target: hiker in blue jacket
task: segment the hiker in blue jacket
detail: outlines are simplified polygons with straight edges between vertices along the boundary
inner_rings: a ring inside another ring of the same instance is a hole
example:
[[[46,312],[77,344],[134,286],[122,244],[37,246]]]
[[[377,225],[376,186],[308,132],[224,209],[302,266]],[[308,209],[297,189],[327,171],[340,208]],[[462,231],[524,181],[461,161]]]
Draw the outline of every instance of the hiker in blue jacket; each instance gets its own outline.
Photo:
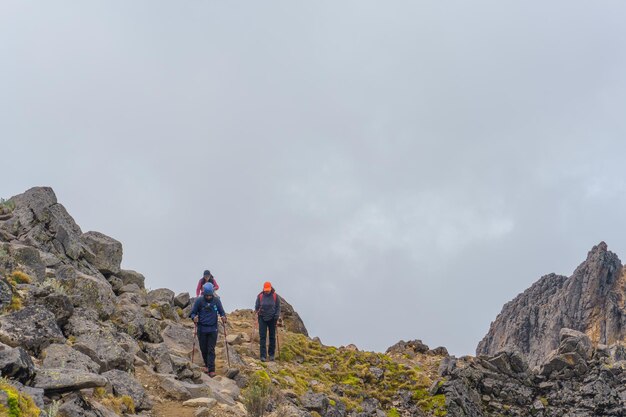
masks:
[[[265,282],[262,292],[257,296],[255,304],[255,311],[258,317],[260,344],[260,360],[264,362],[267,360],[267,353],[269,353],[269,361],[275,361],[276,333],[276,327],[280,314],[280,299],[272,286],[270,282]],[[269,329],[269,352],[266,351],[266,337]]]
[[[214,296],[214,287],[210,282],[203,285],[203,296],[198,298],[194,303],[190,316],[197,327],[197,335],[202,355],[205,365],[204,371],[211,377],[215,377],[215,348],[218,337],[218,315],[221,316],[222,322],[225,324],[227,320],[220,298]]]

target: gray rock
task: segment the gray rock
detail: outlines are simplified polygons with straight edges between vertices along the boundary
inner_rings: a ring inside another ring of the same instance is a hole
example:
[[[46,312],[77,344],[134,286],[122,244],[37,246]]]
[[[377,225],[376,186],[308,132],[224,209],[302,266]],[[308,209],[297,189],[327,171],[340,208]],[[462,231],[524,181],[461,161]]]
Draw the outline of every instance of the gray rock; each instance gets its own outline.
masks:
[[[0,311],[2,311],[8,307],[11,303],[13,295],[13,291],[12,288],[4,278],[0,276]]]
[[[185,387],[183,382],[179,381],[172,377],[168,378],[163,378],[160,383],[160,387],[165,393],[167,397],[175,400],[182,401],[188,400],[192,398],[191,393]]]
[[[58,417],[112,417],[111,414],[101,409],[94,404],[91,403],[86,400],[81,393],[72,393],[63,398],[63,402],[58,411]]]
[[[370,367],[369,370],[376,380],[381,380],[384,376],[384,370],[381,369],[377,367]]]
[[[46,267],[40,256],[40,251],[33,247],[15,243],[11,243],[5,246],[9,256],[20,266],[20,269],[27,273],[33,280],[40,282],[45,278],[45,271]]]
[[[283,320],[285,328],[290,332],[303,334],[308,337],[308,332],[300,316],[295,310],[292,305],[287,302],[282,296],[280,296],[281,310],[281,317]]]
[[[146,295],[142,293],[126,292],[128,293],[121,293],[118,299],[118,303],[121,304],[134,305],[143,307],[148,306],[148,300]]]
[[[42,356],[44,356],[43,365],[44,368],[61,368],[72,369],[92,373],[100,373],[100,365],[94,362],[91,358],[67,345],[63,344],[52,344],[44,351]]]
[[[626,310],[614,308],[610,299],[626,299],[626,287],[621,284],[622,265],[617,255],[608,251],[606,243],[602,242],[590,250],[586,259],[569,278],[552,274],[545,276],[512,301],[506,304],[490,328],[489,332],[477,347],[477,355],[491,355],[504,350],[519,350],[533,367],[541,364],[558,345],[560,331],[564,328],[579,330],[590,329],[595,327],[604,329],[593,342],[604,344],[614,340],[623,340],[626,336]]]
[[[326,395],[322,393],[313,393],[312,391],[308,391],[308,392],[301,396],[300,399],[303,408],[309,411],[314,411],[324,416],[329,405],[329,401]]]
[[[173,306],[174,296],[175,296],[174,292],[166,288],[162,288],[153,290],[148,293],[148,302],[157,304],[162,303],[167,303],[169,306]]]
[[[114,395],[119,396],[127,395],[131,397],[137,411],[146,410],[151,409],[153,405],[147,394],[141,384],[127,372],[116,370],[112,370],[102,374],[109,382],[111,384]]]
[[[88,333],[99,332],[103,327],[98,320],[98,314],[94,310],[82,308],[76,308],[65,327],[66,334],[76,336]]]
[[[10,198],[15,204],[12,218],[2,226],[5,230],[15,236],[19,236],[19,240],[26,245],[34,247],[43,251],[67,257],[71,260],[79,260],[84,250],[80,237],[83,233],[62,205],[57,203],[56,196],[50,187],[36,187],[28,190],[24,193]]]
[[[35,375],[35,368],[31,358],[25,350],[20,347],[13,348],[4,344],[0,343],[0,374],[4,377],[13,379],[25,383],[29,383]]]
[[[103,372],[114,369],[118,369],[126,371],[134,369],[134,353],[129,352],[120,346],[119,340],[111,331],[103,330],[96,332],[82,334],[75,339],[74,348],[91,358],[95,362],[100,365],[100,371]]]
[[[163,341],[169,352],[180,357],[190,357],[193,347],[194,341],[193,330],[184,326],[184,325],[176,323],[169,323],[161,333]]]
[[[124,285],[132,284],[136,284],[139,288],[144,289],[145,287],[145,277],[141,274],[135,271],[129,270],[119,270],[121,271],[117,274],[122,281]]]
[[[589,337],[584,333],[570,329],[564,328],[560,330],[559,338],[560,342],[558,352],[562,354],[569,353],[576,353],[586,361],[590,359],[593,353],[593,346]]]
[[[173,374],[174,372],[173,364],[167,348],[164,343],[156,344],[144,343],[144,350],[150,359],[153,364],[155,371],[161,374]]]
[[[182,293],[177,295],[174,299],[174,305],[183,309],[189,305],[190,303],[190,297],[189,293]]]
[[[391,354],[391,353],[402,354],[407,354],[411,356],[414,356],[419,353],[421,354],[425,353],[429,351],[429,347],[420,340],[412,340],[407,342],[403,341],[400,341],[387,349],[386,353]]]
[[[118,291],[119,294],[128,293],[142,293],[143,290],[136,284],[132,283],[131,284],[127,284],[121,287]]]
[[[120,290],[124,285],[123,281],[118,277],[114,275],[109,275],[111,276],[106,277],[107,280],[111,286],[115,294],[118,295],[120,294]]]
[[[67,324],[74,311],[74,307],[70,299],[67,295],[55,293],[53,293],[39,300],[39,303],[53,313],[59,327],[62,328]]]
[[[90,231],[85,233],[80,237],[87,249],[84,253],[85,258],[96,268],[105,275],[110,274],[114,275],[120,273],[120,269],[123,253],[122,244],[116,240],[99,232]]]
[[[46,394],[53,393],[58,393],[74,391],[87,388],[104,387],[107,383],[107,379],[100,375],[83,371],[64,368],[56,369],[38,369],[34,382],[34,387],[43,389]]]
[[[115,312],[112,319],[118,329],[138,340],[147,341],[151,343],[159,343],[163,341],[160,332],[160,327],[157,321],[153,319],[144,316],[144,312],[140,305],[130,302],[128,298],[124,297],[120,297],[116,306]]]
[[[65,339],[56,322],[55,316],[48,310],[40,306],[29,306],[18,311],[0,317],[0,342],[1,342],[13,347],[21,346],[36,356],[51,343],[64,343]]]
[[[78,271],[70,266],[64,266],[57,269],[57,277],[62,283],[71,299],[74,306],[96,311],[100,320],[106,320],[114,313],[116,297],[109,282],[102,276],[98,277],[87,275]]]

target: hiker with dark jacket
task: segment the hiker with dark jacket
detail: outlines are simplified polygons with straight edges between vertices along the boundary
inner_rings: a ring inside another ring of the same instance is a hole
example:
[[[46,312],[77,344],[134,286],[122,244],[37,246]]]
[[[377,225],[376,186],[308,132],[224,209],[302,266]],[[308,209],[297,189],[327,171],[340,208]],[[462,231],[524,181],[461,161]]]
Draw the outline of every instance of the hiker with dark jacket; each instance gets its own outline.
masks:
[[[255,311],[258,317],[260,341],[260,358],[264,363],[267,359],[267,353],[269,353],[269,360],[273,362],[275,358],[276,336],[276,327],[280,314],[280,298],[275,291],[270,282],[264,282],[263,291],[257,296],[255,304]],[[266,351],[266,339],[269,330],[269,352]]]
[[[209,270],[205,270],[203,274],[203,276],[199,281],[197,285],[196,292],[196,297],[199,297],[203,290],[203,286],[207,283],[211,283],[213,286],[215,291],[219,290],[219,286],[216,281],[215,279]]]
[[[197,327],[197,336],[205,366],[203,370],[211,377],[215,377],[215,348],[218,337],[218,315],[221,316],[222,321],[225,325],[227,319],[220,299],[214,295],[214,287],[210,282],[203,285],[203,296],[196,299],[189,317],[192,319]]]

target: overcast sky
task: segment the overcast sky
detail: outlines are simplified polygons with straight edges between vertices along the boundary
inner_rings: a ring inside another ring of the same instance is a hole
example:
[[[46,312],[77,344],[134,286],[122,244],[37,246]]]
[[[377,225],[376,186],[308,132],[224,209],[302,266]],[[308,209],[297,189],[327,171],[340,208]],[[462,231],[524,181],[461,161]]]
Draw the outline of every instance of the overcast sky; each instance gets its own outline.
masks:
[[[453,354],[471,354],[502,306],[547,272],[570,275],[593,245],[604,239],[612,250],[626,258],[626,3],[619,1],[470,1],[118,1],[30,2],[4,0],[0,2],[0,196],[9,197],[37,185],[50,185],[84,231],[99,230],[124,244],[124,267],[145,273],[147,287],[191,292],[205,267],[217,277],[226,309],[250,308],[266,279],[300,312],[311,334],[332,345],[354,343],[367,350],[383,350],[399,340],[420,339],[431,346],[445,345]]]

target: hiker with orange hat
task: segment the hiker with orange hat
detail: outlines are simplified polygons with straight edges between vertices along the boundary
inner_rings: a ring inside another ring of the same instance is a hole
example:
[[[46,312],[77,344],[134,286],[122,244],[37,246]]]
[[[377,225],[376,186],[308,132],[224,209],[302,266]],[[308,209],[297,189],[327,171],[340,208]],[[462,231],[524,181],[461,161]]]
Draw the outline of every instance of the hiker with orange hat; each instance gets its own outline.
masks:
[[[255,304],[255,313],[256,311],[259,326],[260,346],[260,360],[264,362],[267,360],[267,353],[269,353],[269,361],[275,361],[276,335],[276,327],[280,314],[280,298],[275,291],[270,282],[264,282],[263,291],[257,296]],[[266,350],[267,333],[269,330],[269,349]]]

